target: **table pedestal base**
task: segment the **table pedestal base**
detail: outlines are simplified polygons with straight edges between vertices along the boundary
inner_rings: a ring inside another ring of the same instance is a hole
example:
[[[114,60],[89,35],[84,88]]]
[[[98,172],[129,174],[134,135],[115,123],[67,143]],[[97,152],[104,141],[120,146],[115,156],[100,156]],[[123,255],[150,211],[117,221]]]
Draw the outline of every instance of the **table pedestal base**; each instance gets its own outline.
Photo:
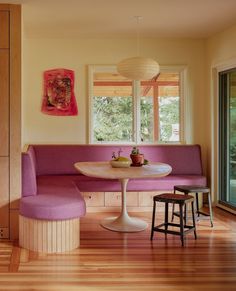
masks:
[[[105,219],[101,221],[101,225],[105,228],[113,231],[120,232],[137,232],[142,231],[147,228],[148,224],[144,221],[140,219],[127,216],[118,216],[120,217],[115,217],[105,218]]]

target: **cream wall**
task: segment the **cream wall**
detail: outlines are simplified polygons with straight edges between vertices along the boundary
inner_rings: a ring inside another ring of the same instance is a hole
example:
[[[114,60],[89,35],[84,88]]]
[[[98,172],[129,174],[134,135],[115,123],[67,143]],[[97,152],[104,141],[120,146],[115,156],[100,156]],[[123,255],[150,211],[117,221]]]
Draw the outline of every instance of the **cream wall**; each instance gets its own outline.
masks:
[[[221,65],[228,64],[228,62],[236,58],[236,24],[228,29],[209,38],[206,43],[207,53],[208,68],[209,70],[209,65],[212,66],[216,66]]]
[[[24,35],[23,44],[23,72],[22,129],[23,134],[22,139],[23,145],[27,143],[87,143],[88,138],[87,127],[88,129],[87,103],[88,91],[87,64],[115,64],[124,58],[135,55],[136,47],[136,39],[69,39],[65,38],[57,39],[28,38]],[[188,69],[188,85],[186,97],[186,106],[185,110],[186,124],[186,143],[198,143],[202,145],[204,161],[206,158],[206,122],[205,118],[207,111],[204,103],[206,98],[205,93],[205,40],[178,39],[141,39],[141,53],[157,60],[162,65],[187,65]],[[75,71],[75,95],[77,100],[79,115],[72,117],[59,117],[42,114],[40,110],[43,91],[43,82],[42,75],[44,70],[52,69],[55,68],[67,68]]]
[[[222,70],[227,69],[232,67],[236,67],[236,25],[208,39],[206,42],[207,78],[206,97],[206,105],[208,113],[207,118],[207,123],[209,126],[207,130],[210,133],[206,136],[208,137],[206,150],[209,152],[208,159],[208,164],[212,166],[209,169],[209,174],[212,178],[212,189],[215,196],[215,201],[217,201],[218,183],[217,170],[218,172],[218,112],[217,79],[217,70]]]

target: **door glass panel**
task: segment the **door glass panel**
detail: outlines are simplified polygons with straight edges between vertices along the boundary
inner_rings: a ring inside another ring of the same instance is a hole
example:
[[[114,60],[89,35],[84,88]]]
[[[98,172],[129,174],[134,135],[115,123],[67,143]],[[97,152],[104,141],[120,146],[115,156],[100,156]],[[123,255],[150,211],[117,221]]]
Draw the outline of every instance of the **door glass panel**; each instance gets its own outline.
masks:
[[[236,205],[236,72],[233,72],[229,73],[229,136],[229,163],[230,161],[229,170],[229,189],[228,202]]]
[[[220,202],[234,208],[236,207],[236,69],[228,71],[221,72],[219,76],[220,86],[219,90],[220,94],[219,103],[219,118],[220,122],[219,143],[220,147],[219,154],[220,152],[219,161],[219,176]]]

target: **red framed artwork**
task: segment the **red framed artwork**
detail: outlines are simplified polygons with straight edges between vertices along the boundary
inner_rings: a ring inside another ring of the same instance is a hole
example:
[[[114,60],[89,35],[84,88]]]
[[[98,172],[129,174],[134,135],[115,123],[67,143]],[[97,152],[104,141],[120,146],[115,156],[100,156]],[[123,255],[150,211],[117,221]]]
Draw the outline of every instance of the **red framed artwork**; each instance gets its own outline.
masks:
[[[41,111],[46,114],[60,116],[78,115],[78,111],[75,97],[74,92],[74,71],[66,69],[54,69],[45,71],[43,76],[44,78],[44,89],[42,105]]]

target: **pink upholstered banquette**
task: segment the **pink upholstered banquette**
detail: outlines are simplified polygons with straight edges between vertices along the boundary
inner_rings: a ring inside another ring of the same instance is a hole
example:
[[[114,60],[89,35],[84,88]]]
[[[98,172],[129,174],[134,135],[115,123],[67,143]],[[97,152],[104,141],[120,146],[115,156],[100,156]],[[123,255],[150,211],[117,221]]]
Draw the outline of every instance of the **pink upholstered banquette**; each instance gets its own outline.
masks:
[[[122,149],[121,156],[129,156],[132,146],[76,145],[31,145],[26,152],[22,154],[22,197],[20,205],[20,214],[27,217],[39,219],[49,219],[53,220],[64,219],[83,216],[85,213],[85,202],[79,191],[85,192],[96,191],[120,191],[120,183],[116,180],[110,180],[87,177],[77,172],[73,164],[79,161],[110,161],[113,152]],[[203,174],[200,145],[153,145],[151,146],[140,146],[139,149],[150,162],[162,162],[171,165],[172,169],[171,174],[165,177],[156,179],[136,179],[130,180],[128,187],[128,191],[144,191],[173,190],[173,185],[182,184],[206,185],[206,178]]]

